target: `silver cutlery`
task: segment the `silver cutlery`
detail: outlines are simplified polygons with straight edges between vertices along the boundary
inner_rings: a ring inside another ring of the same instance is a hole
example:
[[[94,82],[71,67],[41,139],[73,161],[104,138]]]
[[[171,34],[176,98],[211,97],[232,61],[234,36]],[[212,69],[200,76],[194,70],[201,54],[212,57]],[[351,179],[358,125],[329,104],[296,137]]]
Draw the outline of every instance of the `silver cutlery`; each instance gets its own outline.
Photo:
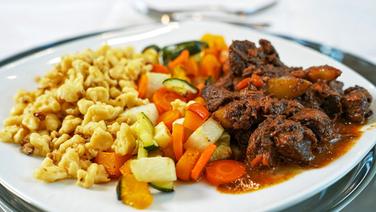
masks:
[[[252,11],[248,8],[248,12],[244,11],[240,14],[240,11],[237,11],[238,15],[230,15],[208,14],[206,10],[205,12],[193,10],[193,7],[186,10],[182,10],[166,11],[151,7],[142,0],[133,1],[133,5],[136,10],[142,13],[159,22],[166,24],[173,21],[194,20],[198,20],[217,21],[248,27],[256,29],[262,29],[270,26],[270,24],[266,22],[251,22],[245,18],[244,14],[250,15],[267,9],[275,5],[277,1],[272,1],[272,2]],[[220,7],[216,9],[223,11],[223,8]]]

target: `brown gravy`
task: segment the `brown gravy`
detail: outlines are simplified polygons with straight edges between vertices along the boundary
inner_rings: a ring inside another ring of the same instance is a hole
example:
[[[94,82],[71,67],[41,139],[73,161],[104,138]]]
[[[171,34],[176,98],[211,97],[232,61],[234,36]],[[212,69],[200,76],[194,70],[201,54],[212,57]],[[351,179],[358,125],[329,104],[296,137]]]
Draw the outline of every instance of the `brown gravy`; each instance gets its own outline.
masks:
[[[270,169],[258,170],[249,170],[246,176],[231,183],[218,186],[218,191],[226,193],[240,193],[249,192],[264,188],[273,185],[280,183],[293,177],[303,171],[309,169],[322,167],[328,164],[334,160],[338,158],[347,152],[358,139],[362,133],[360,129],[362,125],[356,124],[346,124],[339,122],[335,123],[335,128],[341,136],[332,146],[331,150],[324,153],[317,155],[313,162],[308,166],[304,167],[297,165],[288,165],[278,166],[274,168]]]

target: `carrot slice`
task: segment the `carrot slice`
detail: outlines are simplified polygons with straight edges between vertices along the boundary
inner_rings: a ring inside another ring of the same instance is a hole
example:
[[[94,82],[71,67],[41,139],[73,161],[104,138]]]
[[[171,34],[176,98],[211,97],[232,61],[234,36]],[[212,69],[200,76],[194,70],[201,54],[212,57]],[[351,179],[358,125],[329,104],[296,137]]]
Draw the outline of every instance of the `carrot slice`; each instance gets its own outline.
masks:
[[[253,75],[250,77],[245,78],[238,83],[235,87],[238,90],[240,90],[248,86],[250,83],[257,87],[261,87],[265,84],[264,83],[262,79],[259,75],[255,74],[251,74]]]
[[[154,93],[152,98],[154,103],[155,103],[160,114],[161,113],[171,110],[171,104],[170,104],[173,100],[178,99],[183,100],[181,101],[186,101],[186,99],[178,94],[172,91],[170,91],[165,88],[161,88]]]
[[[182,65],[183,64],[189,60],[189,51],[187,50],[183,50],[178,57],[176,57],[173,61],[169,62],[168,66],[171,70],[172,69],[178,66],[178,65]]]
[[[198,76],[199,71],[197,62],[192,58],[191,58],[187,60],[183,65],[184,71],[185,69],[188,75]]]
[[[138,84],[138,89],[139,97],[141,98],[145,98],[146,96],[148,84],[148,79],[146,75],[147,74],[142,74],[140,78]]]
[[[173,145],[173,150],[175,155],[175,159],[177,160],[181,159],[179,158],[183,155],[183,151],[184,133],[184,126],[180,124],[175,124],[173,127],[172,135]]]
[[[200,116],[203,120],[206,120],[209,116],[210,115],[208,110],[207,109],[203,104],[198,103],[194,103],[190,105],[189,105],[187,109],[190,111],[191,111],[195,113]]]
[[[194,131],[205,122],[205,119],[202,118],[197,114],[196,113],[189,110],[188,109],[185,113],[184,120],[184,127],[192,131]]]
[[[264,84],[264,83],[261,77],[258,75],[254,73],[255,74],[252,74],[251,78],[251,82],[254,86],[258,87],[262,87]]]
[[[164,122],[166,126],[170,129],[171,132],[172,128],[172,123],[176,120],[180,118],[180,112],[176,110],[165,111],[162,115],[160,115],[157,122]]]
[[[237,89],[235,90],[240,90],[248,86],[249,84],[250,82],[251,84],[251,79],[252,78],[248,77],[241,80],[241,81],[237,83],[235,87]]]
[[[159,73],[164,73],[169,74],[170,72],[167,67],[164,66],[160,64],[153,64],[153,67],[152,72]]]
[[[219,185],[231,182],[241,177],[245,174],[246,170],[246,169],[243,163],[233,160],[219,160],[209,163],[206,167],[206,178],[210,184],[215,185]]]
[[[262,163],[263,157],[260,153],[259,155],[255,155],[257,156],[252,160],[250,164],[251,164],[251,167],[255,167]]]
[[[197,162],[191,172],[191,178],[196,181],[198,180],[204,168],[210,159],[211,155],[212,155],[216,148],[216,145],[214,144],[210,144],[210,145],[205,148],[205,149],[201,154]]]
[[[131,158],[131,155],[127,155],[123,156],[119,155],[114,152],[99,152],[96,157],[95,160],[95,162],[104,166],[107,172],[111,177],[116,178],[120,176],[121,174],[120,169],[125,162],[130,158]]]
[[[187,149],[180,159],[179,160],[176,165],[176,171],[177,177],[181,180],[185,181],[189,181],[190,179],[190,175],[193,168],[200,155],[200,151],[195,149]]]

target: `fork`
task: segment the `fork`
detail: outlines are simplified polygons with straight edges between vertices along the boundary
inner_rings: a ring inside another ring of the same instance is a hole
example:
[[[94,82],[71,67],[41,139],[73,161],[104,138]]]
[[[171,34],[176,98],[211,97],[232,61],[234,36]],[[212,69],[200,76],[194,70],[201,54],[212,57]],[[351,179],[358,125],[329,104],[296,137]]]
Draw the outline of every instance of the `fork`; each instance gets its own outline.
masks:
[[[133,5],[136,10],[164,24],[167,24],[172,21],[192,20],[212,20],[217,21],[244,26],[256,29],[260,29],[265,28],[270,26],[270,24],[266,22],[262,22],[252,23],[247,20],[243,19],[244,15],[245,14],[249,15],[257,13],[267,9],[275,5],[277,1],[273,1],[270,3],[251,11],[252,10],[242,11],[236,11],[238,15],[230,17],[230,16],[209,15],[201,12],[195,11],[193,7],[186,10],[179,10],[169,11],[161,10],[149,6],[142,0],[133,1]],[[219,10],[223,11],[223,7],[219,6],[215,8],[218,12]],[[215,7],[211,7],[213,11]],[[234,11],[230,12],[234,13]],[[229,10],[226,11],[229,12]]]

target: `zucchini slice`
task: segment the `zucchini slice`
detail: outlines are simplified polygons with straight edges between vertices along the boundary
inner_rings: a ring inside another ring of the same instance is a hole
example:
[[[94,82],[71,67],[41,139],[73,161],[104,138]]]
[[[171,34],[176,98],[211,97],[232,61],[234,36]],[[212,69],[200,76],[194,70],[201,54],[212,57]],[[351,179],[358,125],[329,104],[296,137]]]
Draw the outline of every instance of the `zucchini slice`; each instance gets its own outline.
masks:
[[[164,182],[173,181],[177,180],[176,175],[175,163],[171,158],[167,157],[153,157],[149,158],[142,158],[134,160],[130,162],[131,171],[137,180],[141,182]]]
[[[170,78],[163,81],[163,85],[169,90],[173,91],[181,95],[186,95],[189,93],[195,94],[198,93],[198,89],[194,86],[188,82],[184,80],[176,78]]]
[[[138,140],[138,145],[139,143],[137,153],[137,158],[143,158],[148,157],[148,151],[144,148],[143,143],[143,142]]]
[[[143,148],[149,151],[151,151],[159,147],[158,146],[157,142],[153,139],[154,132],[154,127],[152,123],[146,115],[142,112],[137,115],[137,121],[133,124],[131,128],[135,131],[137,136],[142,143],[143,144]]]
[[[122,178],[121,176],[117,184],[116,189],[117,198],[120,202],[122,200],[121,193],[122,189],[121,191],[122,182]]]
[[[166,182],[152,182],[148,184],[155,189],[156,189],[163,192],[173,192],[174,190],[174,183],[173,181],[170,181]]]
[[[160,47],[154,44],[147,46],[142,50],[142,54],[143,53],[147,50],[149,49],[153,49],[157,52],[158,52],[162,49]]]
[[[167,65],[170,61],[174,59],[184,50],[188,50],[191,56],[192,55],[196,54],[202,51],[203,49],[208,47],[208,45],[206,42],[198,41],[186,41],[188,42],[177,43],[179,44],[174,44],[166,46],[161,49],[161,54],[164,65]]]

